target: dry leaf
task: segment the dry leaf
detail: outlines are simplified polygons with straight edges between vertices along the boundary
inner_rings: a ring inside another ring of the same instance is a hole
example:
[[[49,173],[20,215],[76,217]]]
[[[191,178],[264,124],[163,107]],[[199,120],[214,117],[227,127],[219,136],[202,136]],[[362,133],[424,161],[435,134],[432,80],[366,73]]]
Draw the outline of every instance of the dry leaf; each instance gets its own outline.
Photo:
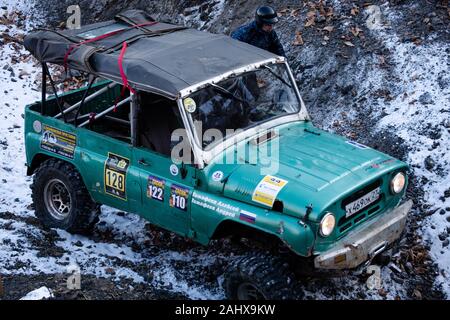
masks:
[[[353,47],[355,46],[352,42],[348,41],[344,41],[344,43],[346,46]]]
[[[299,14],[301,9],[296,9],[291,12],[291,16],[297,17]]]
[[[334,27],[332,26],[327,26],[322,29],[323,30],[327,31],[331,33],[334,29]]]
[[[352,34],[356,37],[360,34],[360,32],[364,31],[363,30],[357,27],[352,27],[350,30]]]
[[[413,42],[415,45],[420,45],[422,42],[423,41],[419,38],[415,38],[414,37]]]
[[[359,14],[359,7],[353,7],[351,10],[351,15],[355,16]]]
[[[333,16],[333,8],[331,7],[329,7],[327,8],[326,17],[330,17]]]
[[[286,8],[279,10],[277,13],[278,17],[280,17],[286,14],[290,11],[288,8]]]
[[[308,19],[305,24],[305,27],[309,27],[310,26],[315,25],[315,22],[313,17],[312,19]]]
[[[304,43],[304,42],[302,38],[301,32],[299,31],[297,31],[295,35],[295,39],[294,40],[293,45],[297,46],[299,45],[303,45]]]
[[[316,13],[316,11],[309,11],[306,15],[307,19],[309,19],[315,17]]]

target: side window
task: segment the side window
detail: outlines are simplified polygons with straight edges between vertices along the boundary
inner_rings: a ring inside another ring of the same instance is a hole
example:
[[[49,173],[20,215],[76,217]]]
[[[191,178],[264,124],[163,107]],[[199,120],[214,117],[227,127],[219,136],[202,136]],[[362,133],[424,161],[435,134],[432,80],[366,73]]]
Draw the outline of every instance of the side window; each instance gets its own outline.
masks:
[[[129,92],[126,92],[122,98],[120,91],[121,87],[117,84],[116,86],[108,90],[93,101],[86,103],[82,111],[81,120],[78,120],[78,124],[83,124],[83,122],[89,121],[89,123],[84,126],[86,128],[124,142],[131,144],[130,102]],[[108,111],[106,114],[100,115],[103,112]]]
[[[176,103],[177,102],[154,94],[146,93],[141,93],[140,102],[139,129],[139,145],[145,148],[170,158],[172,149],[180,142],[178,141],[173,141],[172,135],[176,129],[185,129]]]

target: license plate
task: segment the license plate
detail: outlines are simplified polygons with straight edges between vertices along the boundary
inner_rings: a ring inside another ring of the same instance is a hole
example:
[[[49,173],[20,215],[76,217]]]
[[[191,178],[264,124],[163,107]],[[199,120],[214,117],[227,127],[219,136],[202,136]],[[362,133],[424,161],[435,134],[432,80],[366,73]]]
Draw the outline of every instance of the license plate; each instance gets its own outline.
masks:
[[[346,216],[347,218],[374,202],[378,200],[380,195],[380,187],[379,187],[374,190],[368,193],[362,197],[352,202],[345,207],[346,212]]]

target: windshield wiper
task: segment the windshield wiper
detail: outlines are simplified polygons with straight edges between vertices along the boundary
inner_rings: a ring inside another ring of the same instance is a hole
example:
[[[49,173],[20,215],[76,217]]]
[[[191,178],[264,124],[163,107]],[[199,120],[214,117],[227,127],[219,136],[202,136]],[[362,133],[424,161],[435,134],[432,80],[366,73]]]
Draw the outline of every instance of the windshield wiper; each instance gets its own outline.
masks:
[[[211,83],[210,85],[214,88],[232,98],[235,100],[240,102],[246,105],[246,107],[250,108],[249,102],[245,100],[238,97],[231,92],[225,88],[215,84]]]
[[[262,66],[266,69],[279,80],[289,87],[292,88],[292,85],[289,83],[273,70],[273,69],[266,65]]]

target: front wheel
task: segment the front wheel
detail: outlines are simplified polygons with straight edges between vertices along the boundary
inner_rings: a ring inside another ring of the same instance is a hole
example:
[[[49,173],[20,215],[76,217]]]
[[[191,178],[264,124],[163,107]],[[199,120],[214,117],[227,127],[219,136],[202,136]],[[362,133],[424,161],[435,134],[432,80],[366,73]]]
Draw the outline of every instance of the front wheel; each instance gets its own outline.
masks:
[[[83,182],[80,174],[74,166],[64,161],[53,159],[49,159],[42,163],[36,171],[33,179],[32,190],[32,197],[35,209],[35,214],[46,227],[63,229],[69,232],[86,234],[91,232],[97,221],[100,211],[100,206],[95,203],[90,196],[88,191]]]
[[[290,272],[287,264],[279,258],[260,253],[256,253],[239,258],[231,264],[225,273],[225,277],[224,286],[227,298],[233,300],[279,300],[294,299],[294,275]]]

